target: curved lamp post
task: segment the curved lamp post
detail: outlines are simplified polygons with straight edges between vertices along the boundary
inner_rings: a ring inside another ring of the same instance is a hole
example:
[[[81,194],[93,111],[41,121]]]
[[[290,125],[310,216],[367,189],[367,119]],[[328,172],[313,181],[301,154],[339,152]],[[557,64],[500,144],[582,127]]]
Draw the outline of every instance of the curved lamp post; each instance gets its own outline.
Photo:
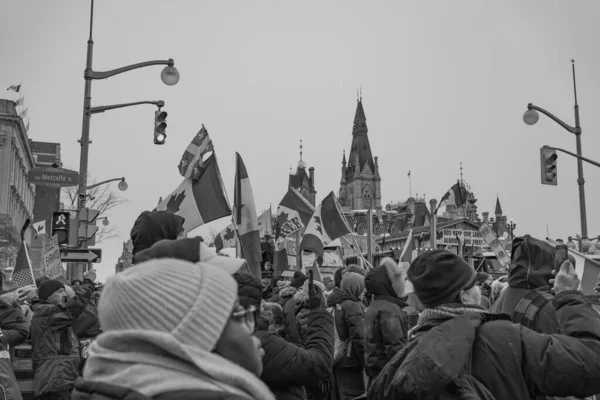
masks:
[[[582,154],[582,148],[581,139],[582,129],[580,125],[579,108],[577,99],[577,95],[575,73],[574,60],[572,60],[572,68],[574,91],[574,106],[575,126],[570,126],[548,111],[531,103],[527,105],[528,110],[524,113],[523,118],[524,122],[529,125],[533,125],[537,123],[539,119],[539,113],[544,114],[569,132],[575,135],[576,143],[578,176],[580,211],[581,229],[581,237],[587,237],[587,223],[586,208],[583,169],[583,162],[581,158]]]
[[[82,126],[80,168],[79,199],[78,210],[85,209],[87,194],[87,178],[88,166],[90,122],[93,111],[91,104],[91,88],[92,80],[104,79],[137,69],[155,65],[163,65],[167,66],[161,71],[161,79],[166,85],[171,86],[179,82],[180,76],[178,71],[174,66],[174,59],[149,61],[135,64],[108,71],[95,71],[92,69],[93,51],[93,41],[92,37],[93,27],[94,0],[91,0],[90,25],[89,38],[87,42],[87,48],[86,67],[84,73],[85,84],[84,93],[83,121]],[[83,239],[81,248],[87,248],[87,241]],[[97,107],[95,111],[100,112]],[[125,187],[120,184],[120,188]]]
[[[124,191],[128,189],[128,185],[125,180],[125,176],[121,178],[115,178],[103,181],[87,187],[88,190],[102,185],[108,183],[116,181],[120,181],[119,185],[118,183],[118,188],[122,191]]]

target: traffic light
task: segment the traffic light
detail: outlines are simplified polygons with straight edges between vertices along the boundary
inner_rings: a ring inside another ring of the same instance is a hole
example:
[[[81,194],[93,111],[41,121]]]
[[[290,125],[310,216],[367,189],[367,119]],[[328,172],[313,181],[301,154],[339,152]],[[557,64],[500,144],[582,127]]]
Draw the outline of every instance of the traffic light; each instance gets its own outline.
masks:
[[[70,214],[67,212],[59,211],[61,212],[54,212],[52,222],[52,236],[57,235],[59,245],[63,245],[68,246],[69,242]]]
[[[541,174],[541,183],[544,185],[550,185],[557,186],[557,159],[558,157],[555,150],[551,148],[543,147],[540,150]]]
[[[167,112],[159,110],[155,112],[154,144],[159,145],[163,145],[166,139],[166,135],[165,131],[167,126],[166,120]]]

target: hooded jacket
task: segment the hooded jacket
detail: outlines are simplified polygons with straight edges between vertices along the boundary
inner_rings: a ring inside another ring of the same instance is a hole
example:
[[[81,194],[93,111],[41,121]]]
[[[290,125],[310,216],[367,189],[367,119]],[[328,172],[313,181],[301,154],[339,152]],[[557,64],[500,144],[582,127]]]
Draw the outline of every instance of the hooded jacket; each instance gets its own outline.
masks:
[[[511,257],[511,265],[508,276],[508,286],[492,306],[490,312],[495,314],[504,313],[513,317],[516,306],[527,294],[535,290],[550,291],[549,280],[553,277],[552,273],[555,261],[555,250],[550,244],[527,235],[514,239]],[[558,332],[558,323],[554,306],[551,302],[547,302],[538,312],[534,320],[534,328],[535,332],[552,334]]]
[[[335,287],[327,299],[327,307],[333,307],[334,311],[335,327],[340,341],[345,342],[349,341],[351,348],[350,352],[345,354],[336,365],[342,368],[364,367],[364,356],[365,306],[362,301],[361,296],[364,290],[364,279],[362,275],[353,272],[343,274],[340,288]]]
[[[496,399],[527,400],[542,396],[572,396],[585,397],[600,392],[600,362],[600,317],[578,291],[567,291],[559,294],[553,299],[563,335],[550,335],[540,334],[496,315],[484,314],[464,314],[440,323],[425,324],[417,329],[416,337],[385,366],[371,386],[368,393],[368,399],[431,399],[444,390],[451,381],[461,382],[461,375],[471,359],[471,375],[484,385]]]
[[[404,283],[406,276],[406,269],[399,267],[390,257],[382,260],[381,265],[369,272],[365,278],[365,284],[367,292],[373,295],[373,299],[365,314],[365,373],[371,378],[375,377],[395,354],[404,346],[407,340],[403,332],[408,330],[407,326],[408,320],[404,308],[409,305],[405,302],[405,288]]]
[[[143,211],[135,222],[130,234],[133,245],[133,264],[137,263],[136,258],[136,254],[143,250],[147,249],[157,242],[164,239],[175,240],[183,229],[184,218],[180,216],[164,211]]]
[[[73,330],[72,325],[85,309],[90,300],[93,288],[93,282],[86,280],[75,296],[66,303],[65,307],[54,305],[44,300],[38,300],[31,306],[34,313],[31,324],[32,359],[34,375],[33,384],[33,393],[37,397],[54,392],[72,389],[79,372],[81,359],[80,354],[79,341]]]
[[[302,343],[301,339],[299,335],[296,320],[296,304],[293,296],[297,293],[297,289],[291,286],[287,286],[280,290],[278,303],[282,306],[284,318],[286,340],[293,343],[298,344]]]

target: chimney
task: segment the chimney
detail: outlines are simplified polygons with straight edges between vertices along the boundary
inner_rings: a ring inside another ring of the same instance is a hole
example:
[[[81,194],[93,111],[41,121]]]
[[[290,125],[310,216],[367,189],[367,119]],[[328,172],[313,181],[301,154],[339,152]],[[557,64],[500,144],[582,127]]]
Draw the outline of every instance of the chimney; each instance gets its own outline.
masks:
[[[488,222],[489,216],[489,212],[484,212],[482,213],[483,221],[484,223],[488,223],[489,221]]]

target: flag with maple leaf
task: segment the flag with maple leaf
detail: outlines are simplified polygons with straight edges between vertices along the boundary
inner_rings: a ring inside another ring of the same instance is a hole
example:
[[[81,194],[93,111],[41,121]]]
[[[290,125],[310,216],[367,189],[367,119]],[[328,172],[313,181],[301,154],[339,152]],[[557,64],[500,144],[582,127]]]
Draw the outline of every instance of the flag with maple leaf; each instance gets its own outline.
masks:
[[[237,228],[243,258],[246,260],[252,275],[261,280],[261,268],[262,256],[259,229],[258,221],[253,193],[252,189],[246,168],[240,155],[236,152],[236,168],[234,198],[234,217]]]
[[[268,235],[272,235],[272,221],[271,206],[266,210],[258,217],[259,233],[261,238],[262,238]]]
[[[413,230],[411,229],[409,233],[404,246],[401,254],[399,258],[401,262],[406,262],[411,263],[417,256],[418,251],[415,249],[413,237]]]
[[[199,132],[195,136],[184,152],[178,168],[183,177],[194,180],[198,179],[201,173],[204,155],[215,150],[211,138],[203,124]]]
[[[32,227],[35,233],[35,237],[36,239],[42,234],[46,234],[46,221],[44,220],[45,221],[40,221],[33,224],[32,223]]]
[[[278,251],[284,248],[284,239],[297,231],[306,227],[315,211],[315,209],[295,188],[290,188],[279,204],[277,211],[276,236],[277,243],[276,247]]]
[[[349,225],[343,214],[333,191],[321,201],[321,203],[314,213],[307,226],[300,245],[300,251],[310,251],[314,253],[318,256],[323,254],[323,248],[334,240],[352,232]]]
[[[231,248],[236,247],[237,243],[235,233],[235,229],[233,224],[230,224],[217,235],[214,240],[214,243],[217,253],[221,251],[224,248]]]
[[[213,153],[204,163],[199,176],[197,180],[186,179],[168,196],[155,208],[159,211],[167,211],[180,216],[186,219],[183,226],[185,234],[186,233],[206,223],[226,216],[231,215],[231,209],[224,192],[220,173],[215,155]]]

